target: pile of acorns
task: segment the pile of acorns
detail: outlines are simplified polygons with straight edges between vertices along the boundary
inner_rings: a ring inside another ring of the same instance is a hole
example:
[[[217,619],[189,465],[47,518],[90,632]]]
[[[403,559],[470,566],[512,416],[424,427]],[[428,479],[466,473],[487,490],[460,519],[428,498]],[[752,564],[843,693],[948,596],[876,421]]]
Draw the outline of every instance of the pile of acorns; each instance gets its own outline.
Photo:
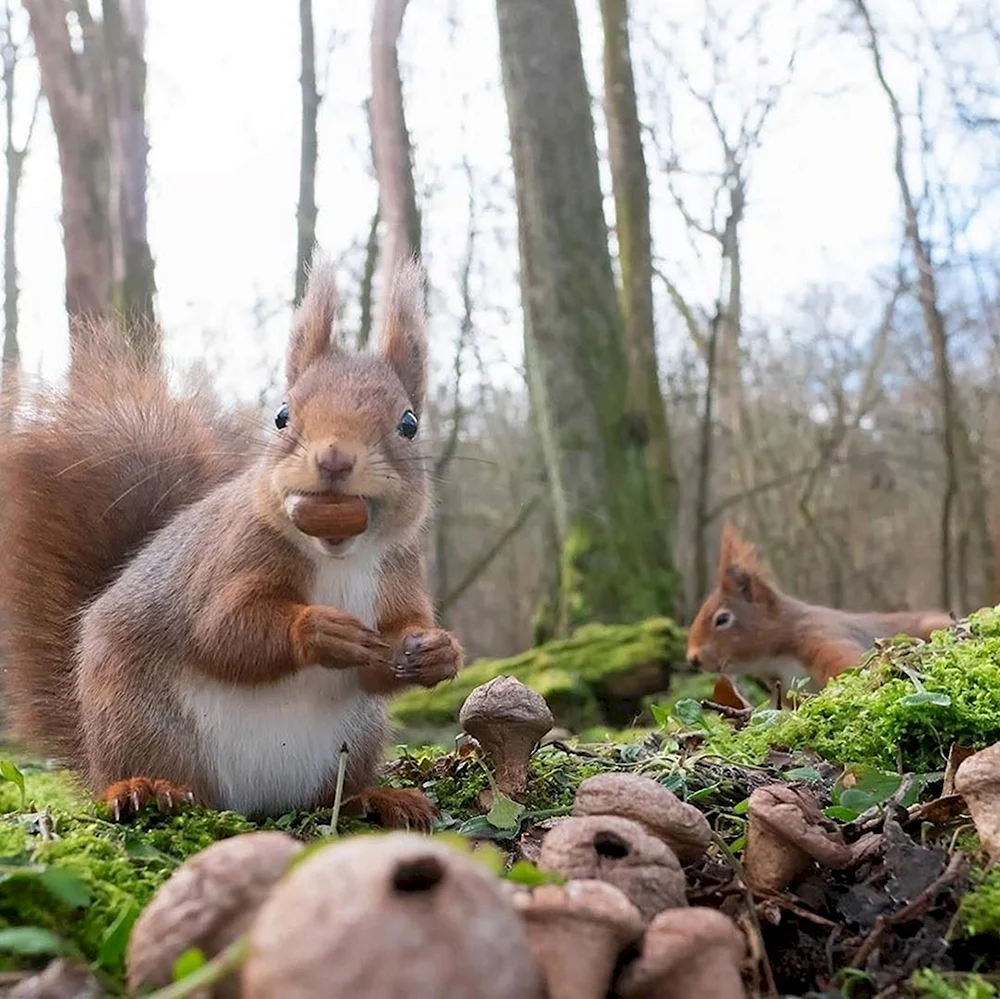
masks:
[[[496,878],[474,855],[436,839],[405,833],[353,837],[313,851],[281,832],[250,833],[219,842],[184,863],[161,888],[134,927],[127,955],[129,990],[135,994],[170,983],[178,957],[195,947],[211,958],[245,936],[248,953],[242,967],[200,994],[231,999],[317,999],[333,995],[366,999],[639,999],[743,999],[740,968],[746,952],[743,934],[728,917],[713,909],[687,906],[684,866],[702,856],[712,837],[705,817],[649,777],[609,773],[588,778],[578,788],[571,816],[556,821],[541,843],[538,868],[560,874],[562,881],[529,888]],[[544,700],[510,677],[501,677],[473,691],[462,710],[463,724],[493,763],[499,791],[523,790],[528,755],[553,722]]]

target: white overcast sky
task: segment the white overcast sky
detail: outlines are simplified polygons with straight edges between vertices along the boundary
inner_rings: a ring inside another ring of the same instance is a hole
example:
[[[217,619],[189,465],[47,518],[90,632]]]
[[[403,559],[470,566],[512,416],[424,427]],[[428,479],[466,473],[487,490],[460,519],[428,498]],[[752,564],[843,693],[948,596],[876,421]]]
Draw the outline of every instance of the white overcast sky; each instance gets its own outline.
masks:
[[[181,363],[206,356],[225,365],[224,387],[253,398],[261,387],[261,363],[275,363],[281,354],[294,264],[299,142],[299,4],[288,0],[148,0],[149,233],[156,264],[159,310],[171,355]],[[894,261],[900,230],[888,112],[874,82],[869,55],[854,39],[818,25],[813,3],[804,33],[810,43],[755,155],[743,247],[748,312],[775,318],[810,284],[835,282],[864,292],[875,269]],[[426,253],[438,305],[431,322],[438,353],[446,355],[454,329],[455,274],[465,238],[467,194],[458,165],[465,147],[479,178],[498,174],[503,190],[511,187],[504,106],[500,86],[494,4],[489,0],[410,0],[402,49],[408,116],[420,178],[432,191],[425,208]],[[318,238],[323,248],[336,256],[365,234],[375,201],[362,103],[369,90],[369,0],[314,0],[321,89]],[[54,138],[44,108],[23,180],[18,239],[21,286],[21,346],[26,373],[60,374],[67,356],[59,214],[59,178]],[[479,318],[487,348],[514,368],[520,356],[518,297],[511,247],[517,228],[512,206],[501,193],[477,284],[483,311]],[[705,69],[696,34],[701,0],[636,0],[636,58],[653,66],[651,75],[637,68],[645,92],[669,85],[670,75],[647,41],[671,18],[679,27],[692,74]],[[698,270],[675,212],[661,195],[654,204],[659,256],[696,299],[706,300],[714,288]],[[597,0],[578,0],[590,91],[600,97],[600,40]],[[678,144],[686,160],[697,167],[709,152],[703,118],[679,107]],[[767,52],[781,60],[796,23],[792,0],[777,0],[766,29]],[[725,61],[739,94],[752,84],[753,56],[734,50]],[[956,153],[948,167],[955,182],[972,182],[981,166],[967,153]],[[889,52],[889,68],[904,85],[914,79],[905,59]],[[22,112],[37,82],[30,64],[20,76]],[[277,310],[260,333],[253,313],[258,302]],[[982,243],[994,239],[995,211],[980,222]],[[452,36],[448,20],[457,8],[462,16],[459,31]],[[947,19],[953,0],[941,1],[933,16]]]

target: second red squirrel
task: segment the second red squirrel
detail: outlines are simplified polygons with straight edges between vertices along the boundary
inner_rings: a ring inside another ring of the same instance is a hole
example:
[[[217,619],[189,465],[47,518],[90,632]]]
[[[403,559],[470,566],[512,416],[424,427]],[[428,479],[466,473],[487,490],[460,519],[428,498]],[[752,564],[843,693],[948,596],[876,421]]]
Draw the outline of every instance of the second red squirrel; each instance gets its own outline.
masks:
[[[705,599],[689,629],[687,655],[690,666],[707,671],[757,676],[773,687],[778,682],[785,692],[796,678],[804,678],[815,688],[824,686],[834,676],[857,665],[876,639],[905,634],[927,639],[933,631],[947,629],[953,622],[950,615],[937,611],[882,613],[855,613],[804,603],[781,592],[759,567],[754,546],[745,542],[731,524],[723,527],[716,589]]]
[[[189,801],[260,817],[332,802],[341,747],[348,747],[345,793],[361,797],[386,825],[428,825],[434,808],[421,792],[371,787],[389,734],[385,699],[408,684],[434,685],[455,675],[464,660],[456,638],[436,627],[420,545],[430,506],[429,475],[417,433],[426,385],[426,347],[419,266],[411,262],[396,273],[377,350],[350,352],[335,339],[332,266],[318,265],[295,317],[286,360],[287,399],[265,444],[197,387],[171,393],[162,374],[138,371],[98,337],[76,357],[69,389],[41,400],[37,413],[11,435],[0,454],[0,563],[6,645],[6,706],[15,735],[75,768],[117,819],[128,818],[150,801],[169,811]],[[340,493],[363,496],[368,508],[368,528],[359,536],[333,543],[297,531],[290,516],[300,496]]]

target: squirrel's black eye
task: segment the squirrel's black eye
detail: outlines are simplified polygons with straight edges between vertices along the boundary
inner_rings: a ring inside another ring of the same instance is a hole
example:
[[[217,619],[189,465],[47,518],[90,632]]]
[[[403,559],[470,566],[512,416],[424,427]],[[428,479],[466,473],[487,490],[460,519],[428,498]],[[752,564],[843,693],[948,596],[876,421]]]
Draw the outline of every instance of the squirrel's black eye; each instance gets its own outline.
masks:
[[[412,410],[406,410],[403,414],[397,426],[397,433],[405,439],[412,440],[415,436],[418,430],[419,422]]]
[[[289,413],[289,408],[287,403],[283,403],[276,412],[274,419],[275,425],[279,430],[283,430],[288,424],[290,416]]]
[[[733,614],[728,610],[721,610],[716,613],[714,621],[714,626],[719,629],[724,629],[731,625],[733,620]]]

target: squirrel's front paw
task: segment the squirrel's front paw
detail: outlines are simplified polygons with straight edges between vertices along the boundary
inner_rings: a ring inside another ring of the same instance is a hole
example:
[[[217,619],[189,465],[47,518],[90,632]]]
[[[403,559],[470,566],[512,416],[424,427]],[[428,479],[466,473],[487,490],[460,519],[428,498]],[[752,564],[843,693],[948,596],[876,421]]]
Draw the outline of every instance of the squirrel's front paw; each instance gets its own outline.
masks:
[[[398,679],[428,687],[432,687],[445,680],[453,678],[462,667],[464,658],[461,645],[450,632],[438,629],[419,632],[411,632],[405,636],[396,651],[393,663],[393,673]]]
[[[297,623],[296,643],[304,665],[321,665],[332,668],[367,667],[383,666],[390,659],[390,647],[381,637],[353,616],[336,609],[320,606],[309,606],[304,612]]]

